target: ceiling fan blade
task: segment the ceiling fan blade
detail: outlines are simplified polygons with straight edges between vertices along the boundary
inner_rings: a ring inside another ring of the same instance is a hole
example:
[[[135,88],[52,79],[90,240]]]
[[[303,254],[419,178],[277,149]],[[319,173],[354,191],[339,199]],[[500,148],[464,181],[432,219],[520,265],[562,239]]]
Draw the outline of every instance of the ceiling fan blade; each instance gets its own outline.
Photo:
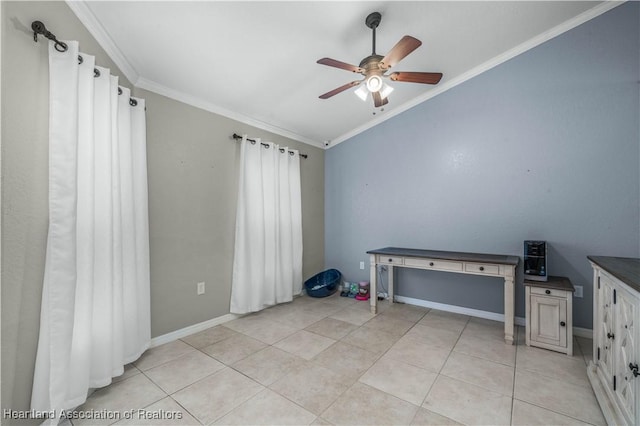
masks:
[[[380,92],[372,92],[372,96],[374,101],[374,106],[376,107],[380,107],[386,105],[388,102],[388,98],[382,98]]]
[[[348,89],[352,87],[356,86],[360,84],[360,81],[353,81],[351,82],[346,84],[335,89],[324,94],[319,96],[320,99],[327,99]]]
[[[389,78],[393,81],[407,82],[427,84],[437,84],[441,79],[443,75],[442,73],[416,72],[394,72],[389,75]]]
[[[389,52],[385,57],[381,60],[380,65],[382,69],[388,69],[396,65],[400,61],[416,49],[422,44],[421,41],[411,36],[405,35]]]
[[[365,71],[362,68],[343,62],[329,58],[322,58],[317,61],[317,63],[346,70],[351,71],[357,73],[361,73]]]

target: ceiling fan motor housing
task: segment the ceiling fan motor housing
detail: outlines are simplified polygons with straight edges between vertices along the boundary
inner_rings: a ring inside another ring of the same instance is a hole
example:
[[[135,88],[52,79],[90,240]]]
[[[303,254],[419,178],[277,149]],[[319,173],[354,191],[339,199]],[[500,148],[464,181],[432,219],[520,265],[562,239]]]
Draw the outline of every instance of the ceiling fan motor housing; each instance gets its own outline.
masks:
[[[379,65],[384,56],[379,55],[371,55],[361,60],[359,67],[364,69],[364,75],[368,77],[375,74],[382,75],[384,70],[383,71]]]

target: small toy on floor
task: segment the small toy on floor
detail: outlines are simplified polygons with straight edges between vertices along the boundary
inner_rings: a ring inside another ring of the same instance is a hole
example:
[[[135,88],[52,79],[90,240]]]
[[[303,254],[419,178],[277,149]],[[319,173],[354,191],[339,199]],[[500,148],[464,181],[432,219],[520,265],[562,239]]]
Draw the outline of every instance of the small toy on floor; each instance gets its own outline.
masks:
[[[340,292],[340,296],[345,297],[355,298],[358,300],[368,300],[369,285],[368,282],[363,282],[359,284],[355,282],[349,282],[345,281]],[[366,283],[367,285],[366,295],[367,293],[366,299],[362,299],[360,295],[361,295],[362,290],[360,286],[362,283]]]
[[[350,289],[349,296],[347,297],[354,298],[355,298],[358,293],[358,284],[354,282],[350,283]]]
[[[346,281],[345,281],[342,287],[340,294],[340,296],[345,297],[349,297],[350,289],[350,283]]]
[[[369,300],[370,286],[369,282],[367,281],[361,281],[358,286],[358,294],[354,297],[358,300],[364,301]]]

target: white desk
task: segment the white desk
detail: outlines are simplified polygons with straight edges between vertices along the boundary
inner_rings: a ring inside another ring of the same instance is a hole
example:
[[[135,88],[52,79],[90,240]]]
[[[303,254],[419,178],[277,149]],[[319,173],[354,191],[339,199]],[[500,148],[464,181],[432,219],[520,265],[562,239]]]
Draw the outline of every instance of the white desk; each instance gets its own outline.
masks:
[[[394,292],[394,267],[401,267],[476,275],[500,277],[504,279],[504,314],[505,342],[512,345],[514,341],[514,303],[515,295],[514,288],[515,270],[519,262],[519,257],[515,256],[441,251],[389,247],[366,252],[370,255],[370,301],[372,313],[377,313],[377,265],[384,265],[388,267],[389,299],[393,304]]]

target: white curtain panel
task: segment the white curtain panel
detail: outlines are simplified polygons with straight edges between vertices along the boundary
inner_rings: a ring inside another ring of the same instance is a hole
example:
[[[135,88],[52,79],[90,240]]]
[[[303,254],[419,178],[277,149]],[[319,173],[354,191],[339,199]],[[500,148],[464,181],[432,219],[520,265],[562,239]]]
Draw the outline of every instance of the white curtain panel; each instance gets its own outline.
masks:
[[[300,294],[302,290],[302,226],[300,172],[300,157],[298,151],[270,143],[266,148],[258,138],[255,142],[248,141],[245,135],[241,142],[240,165],[232,287],[230,311],[237,314],[255,312],[276,304],[291,301],[294,295]]]
[[[39,337],[31,404],[33,410],[45,411],[73,409],[85,402],[88,390],[109,385],[113,377],[122,375],[124,365],[137,359],[148,348],[150,341],[150,293],[145,106],[144,99],[136,99],[137,105],[130,105],[130,89],[118,88],[118,78],[110,75],[109,69],[95,66],[95,57],[78,52],[78,43],[71,41],[66,52],[58,52],[50,41],[49,50],[50,95],[49,168],[49,222]]]

